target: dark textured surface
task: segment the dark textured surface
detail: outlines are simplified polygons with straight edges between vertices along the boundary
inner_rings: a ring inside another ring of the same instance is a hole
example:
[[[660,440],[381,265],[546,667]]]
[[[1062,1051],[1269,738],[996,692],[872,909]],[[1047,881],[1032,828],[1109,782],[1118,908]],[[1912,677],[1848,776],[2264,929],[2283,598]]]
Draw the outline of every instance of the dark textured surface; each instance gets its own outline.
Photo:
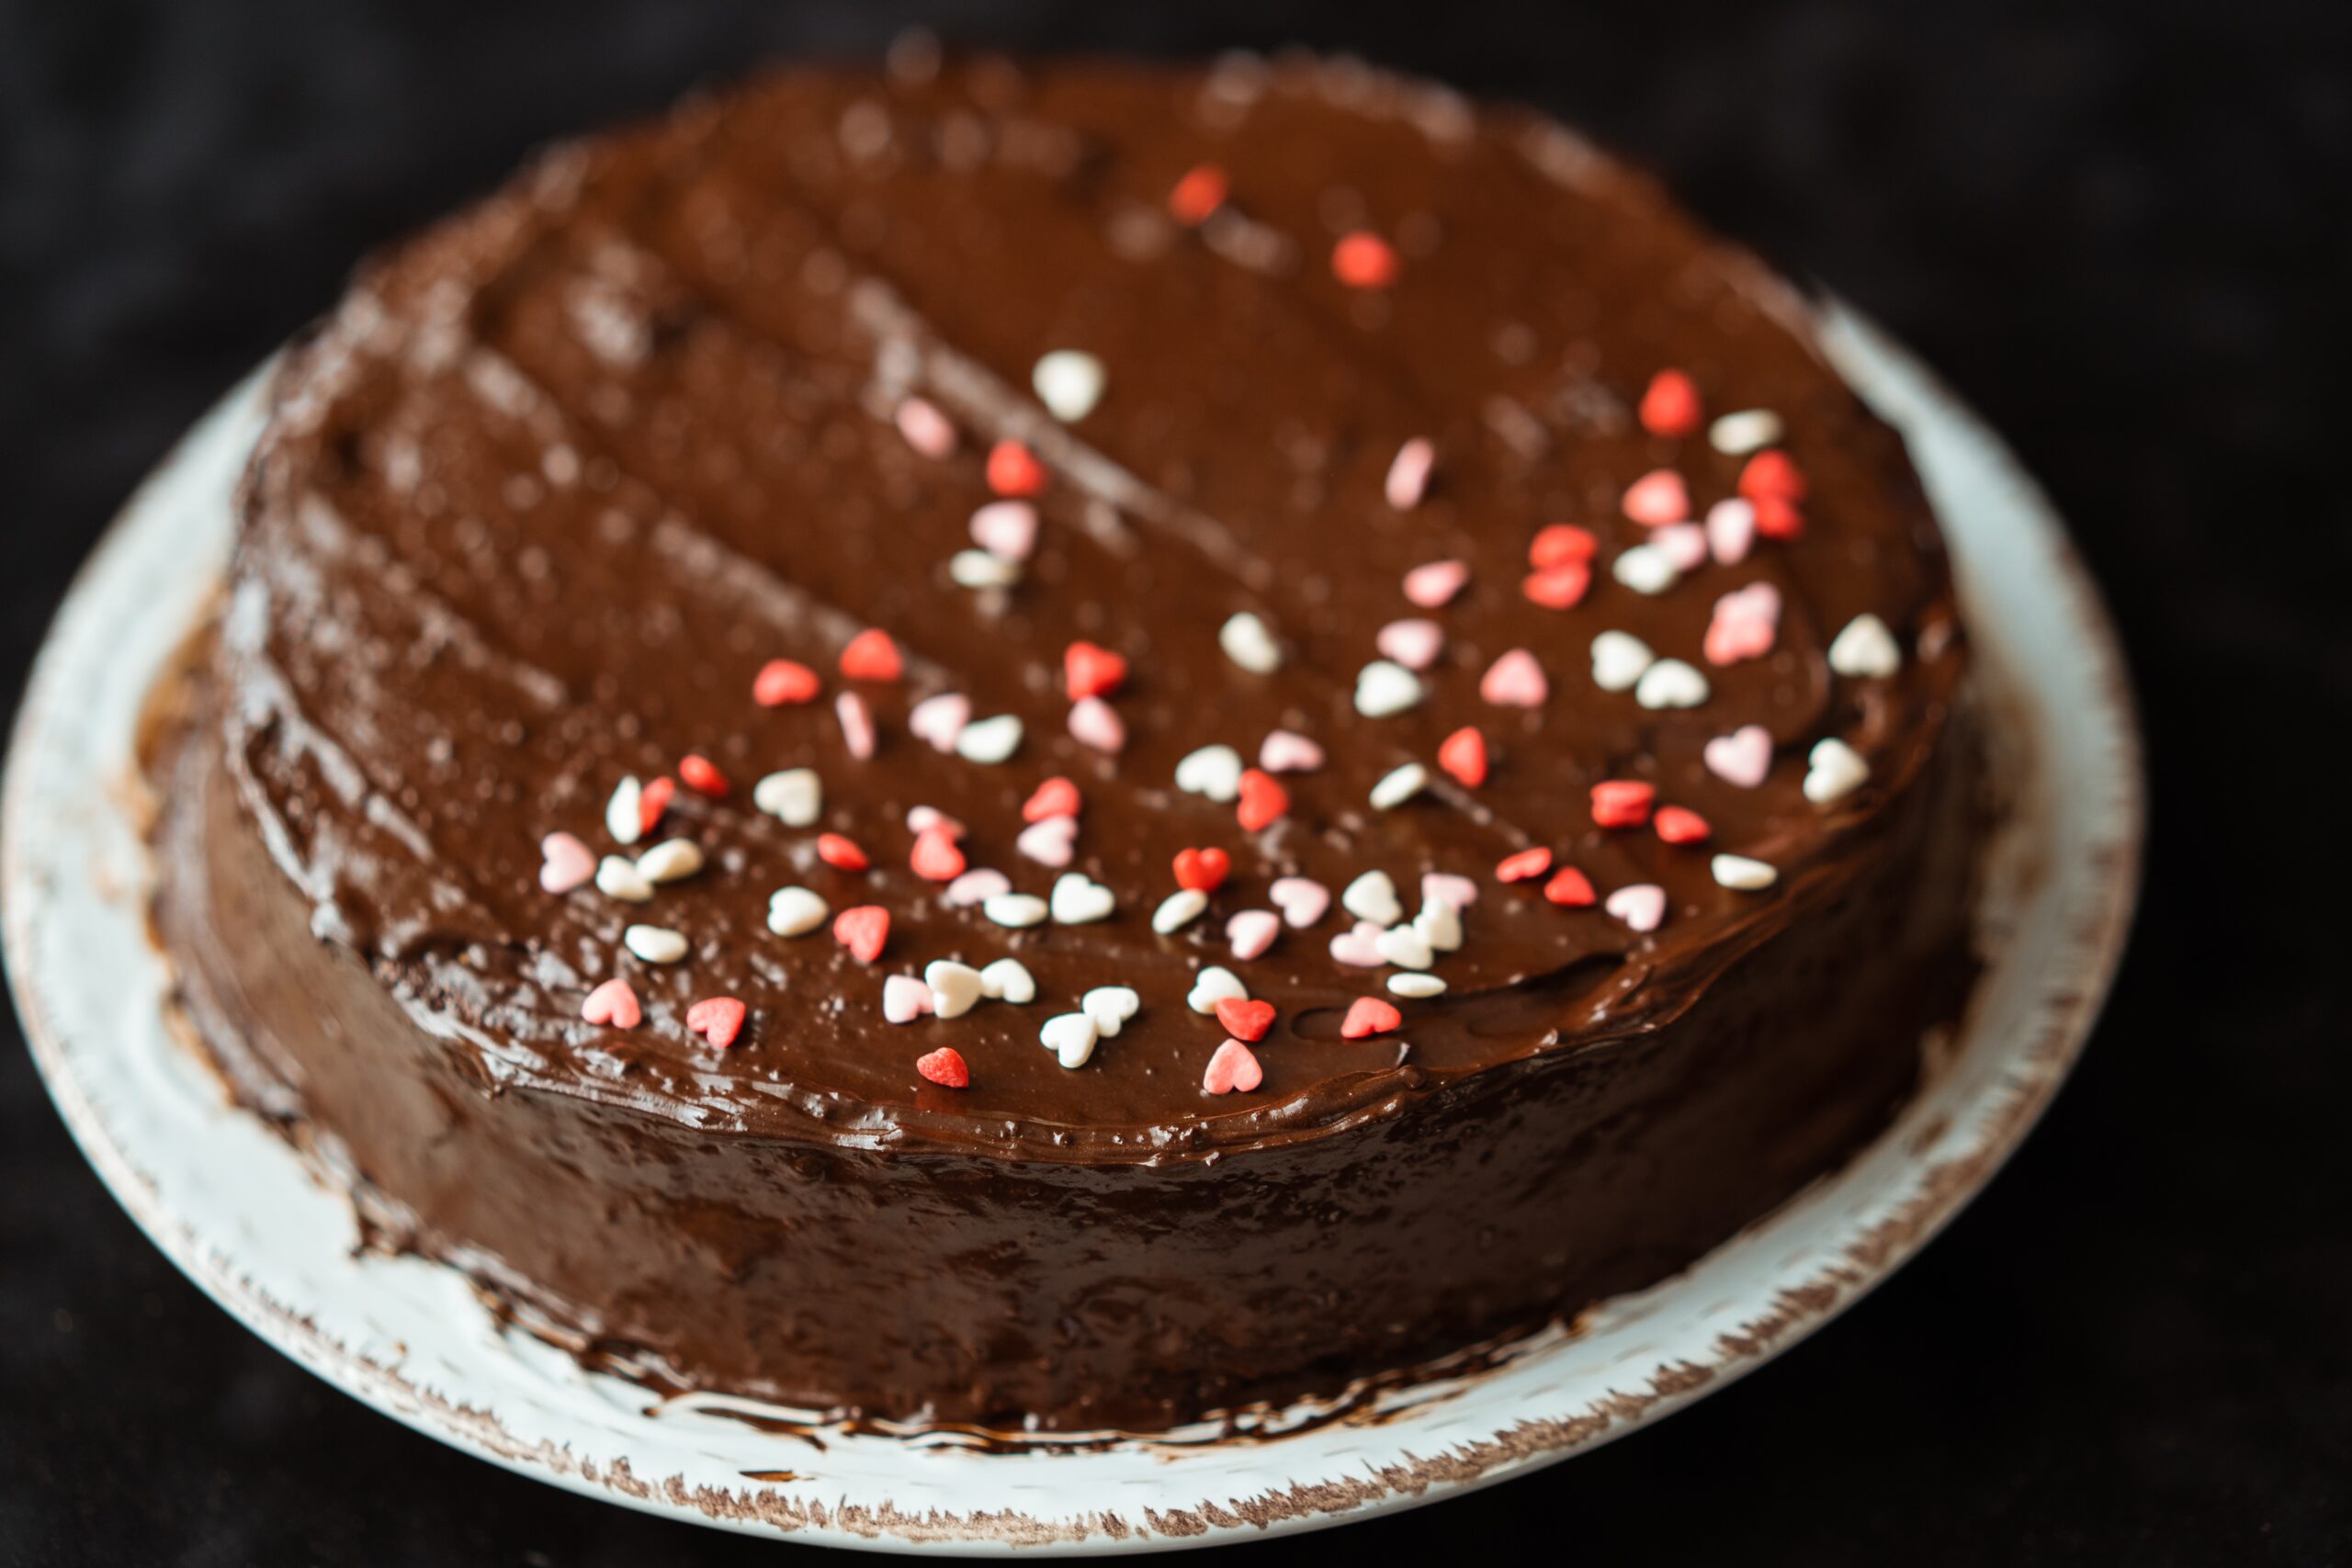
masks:
[[[1549,1551],[1723,1562],[2341,1562],[2352,1555],[2352,1247],[2344,1221],[2346,1067],[2332,890],[2346,870],[2333,785],[2308,735],[2342,721],[2352,688],[2339,604],[2347,508],[2329,485],[2352,246],[2352,55],[2340,16],[2314,7],[1946,7],[1914,19],[1864,6],[1657,7],[1639,19],[1531,22],[1527,7],[1453,7],[1386,28],[1352,15],[1199,4],[1141,17],[1107,8],[941,6],[927,13],[950,37],[1186,50],[1305,37],[1547,105],[1660,170],[1704,217],[1877,312],[2007,432],[2072,521],[2117,608],[2148,706],[2157,814],[2148,901],[2116,998],[2080,1076],[2023,1155],[1946,1238],[1847,1320],[1741,1385],[1652,1431],[1533,1480],[1296,1550]],[[192,7],[10,6],[0,18],[0,462],[7,481],[5,650],[11,690],[68,575],[124,492],[218,389],[334,297],[351,258],[492,182],[535,141],[659,106],[690,82],[777,51],[869,50],[912,12],[874,6],[568,6],[560,23],[506,9],[218,5]],[[13,1039],[0,1049],[0,1560],[37,1562],[626,1562],[750,1558],[764,1548],[637,1517],[508,1476],[412,1435],[314,1382],[209,1307],[137,1234],[78,1159]]]

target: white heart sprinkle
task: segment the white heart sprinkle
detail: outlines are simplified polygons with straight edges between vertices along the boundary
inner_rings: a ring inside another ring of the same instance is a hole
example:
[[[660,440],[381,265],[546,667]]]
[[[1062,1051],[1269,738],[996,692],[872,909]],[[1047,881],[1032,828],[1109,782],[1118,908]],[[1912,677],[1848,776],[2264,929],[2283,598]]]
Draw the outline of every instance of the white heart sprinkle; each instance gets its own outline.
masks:
[[[815,824],[822,809],[822,786],[817,774],[808,768],[796,768],[771,773],[759,780],[753,790],[753,803],[758,809],[777,818],[790,827],[804,828]]]
[[[1283,654],[1279,643],[1264,622],[1257,615],[1246,611],[1234,614],[1222,626],[1217,637],[1222,649],[1235,664],[1256,674],[1270,674],[1281,668]]]
[[[1427,769],[1419,762],[1402,764],[1377,782],[1368,795],[1371,805],[1381,810],[1392,809],[1406,803],[1420,793],[1430,782]]]
[[[1686,573],[1698,568],[1709,558],[1710,545],[1704,528],[1699,524],[1684,523],[1656,529],[1650,536],[1649,543],[1666,556],[1678,571]]]
[[[1424,671],[1435,662],[1443,646],[1443,629],[1436,621],[1416,617],[1396,620],[1384,625],[1375,635],[1375,649],[1385,657],[1411,671]]]
[[[967,908],[1011,891],[1010,880],[1001,872],[989,868],[975,868],[961,874],[949,883],[944,894],[944,901],[952,908]]]
[[[608,897],[628,902],[643,902],[650,899],[654,894],[653,883],[631,861],[620,856],[608,855],[603,858],[596,870],[594,880],[599,890]]]
[[[649,883],[657,885],[684,879],[701,870],[705,863],[704,854],[696,844],[687,840],[673,839],[657,845],[639,855],[635,863],[636,872]]]
[[[1370,920],[1359,920],[1349,931],[1334,936],[1329,944],[1330,954],[1336,962],[1358,967],[1378,967],[1384,961],[1379,943],[1384,932],[1380,924]]]
[[[1634,591],[1648,595],[1661,594],[1673,587],[1679,580],[1679,573],[1666,552],[1645,543],[1631,547],[1619,554],[1612,567],[1612,574],[1619,582]]]
[[[1692,708],[1707,701],[1711,689],[1703,674],[1686,661],[1666,658],[1650,666],[1634,686],[1636,701],[1643,708],[1651,710]]]
[[[1067,816],[1056,816],[1043,818],[1025,827],[1016,839],[1016,850],[1025,857],[1050,867],[1059,868],[1068,865],[1072,858],[1074,840],[1078,827],[1077,818]]]
[[[1383,717],[1405,711],[1420,703],[1425,689],[1418,676],[1401,665],[1387,660],[1375,660],[1364,665],[1358,674],[1353,701],[1358,711],[1367,717]]]
[[[1381,932],[1376,942],[1376,951],[1383,961],[1397,967],[1408,969],[1425,969],[1434,961],[1433,946],[1422,933],[1410,925],[1397,925]]]
[[[985,764],[1000,763],[1009,759],[1019,746],[1023,738],[1023,723],[1017,716],[1001,715],[965,726],[956,738],[955,746],[957,754],[968,761]]]
[[[1236,959],[1246,962],[1262,955],[1278,937],[1281,928],[1281,919],[1272,911],[1252,909],[1237,912],[1227,921],[1226,933]]]
[[[1782,422],[1775,412],[1762,409],[1752,409],[1725,413],[1712,423],[1709,434],[1710,444],[1719,452],[1736,456],[1746,455],[1780,442],[1783,432]]]
[[[928,964],[924,970],[923,982],[930,988],[933,1011],[942,1020],[954,1019],[967,1012],[987,994],[980,972],[959,962],[939,959]]]
[[[1765,863],[1736,854],[1723,853],[1713,856],[1711,864],[1714,879],[1720,886],[1736,890],[1758,890],[1772,886],[1778,876],[1777,869]]]
[[[989,556],[1014,565],[1014,576],[1018,577],[1018,564],[1032,556],[1038,528],[1038,515],[1035,507],[1025,501],[1007,499],[986,503],[974,513],[967,526],[971,537]]]
[[[1040,1029],[1040,1043],[1055,1054],[1063,1067],[1073,1070],[1085,1065],[1093,1052],[1099,1033],[1095,1021],[1083,1012],[1073,1012],[1055,1016],[1047,1021]]]
[[[1277,879],[1269,888],[1269,897],[1281,911],[1286,923],[1296,930],[1309,927],[1320,919],[1329,908],[1331,896],[1325,886],[1309,878],[1293,876]]]
[[[1198,889],[1184,887],[1168,896],[1156,909],[1151,920],[1153,931],[1163,935],[1173,934],[1198,918],[1207,906],[1207,894]]]
[[[984,996],[1016,1005],[1024,1005],[1034,1000],[1036,993],[1035,983],[1029,971],[1018,960],[1008,957],[993,961],[978,972]]]
[[[1385,985],[1392,993],[1400,997],[1416,999],[1430,998],[1444,993],[1448,983],[1441,977],[1422,973],[1399,973],[1389,977]]]
[[[624,944],[640,960],[653,964],[673,963],[684,957],[690,945],[683,934],[672,929],[644,924],[631,924],[623,932]]]
[[[1417,436],[1405,441],[1396,453],[1384,479],[1384,496],[1391,507],[1398,511],[1408,511],[1418,504],[1424,494],[1434,459],[1434,446],[1428,438]]]
[[[1886,624],[1874,615],[1865,613],[1855,617],[1838,635],[1828,649],[1827,660],[1834,672],[1851,678],[1883,678],[1894,675],[1901,666],[1901,651]]]
[[[990,897],[983,901],[982,909],[985,916],[993,922],[1011,929],[1022,929],[1036,925],[1047,917],[1049,907],[1046,899],[1029,894],[1005,893]]]
[[[1043,355],[1033,367],[1032,385],[1039,400],[1057,419],[1068,423],[1082,420],[1095,408],[1104,389],[1106,378],[1103,365],[1096,356],[1079,350],[1060,349]]]
[[[1477,884],[1469,877],[1455,874],[1430,872],[1423,874],[1420,885],[1424,902],[1448,905],[1458,911],[1466,909],[1477,902],[1479,892]]]
[[[1220,744],[1200,748],[1181,760],[1175,770],[1175,783],[1180,789],[1221,803],[1230,803],[1238,797],[1240,774],[1245,770],[1241,757],[1231,747]]]
[[[1432,901],[1425,903],[1414,919],[1413,927],[1435,952],[1457,952],[1464,943],[1464,930],[1458,908],[1449,903]]]
[[[1241,979],[1230,970],[1217,965],[1207,965],[1200,971],[1187,998],[1187,1005],[1196,1013],[1212,1015],[1219,999],[1248,1000],[1250,993]]]
[[[1761,784],[1769,773],[1772,760],[1773,744],[1770,733],[1763,726],[1751,724],[1707,742],[1702,753],[1704,764],[1710,773],[1740,788],[1755,788]]]
[[[1114,898],[1109,887],[1092,882],[1080,873],[1066,873],[1057,880],[1051,894],[1050,913],[1057,923],[1069,925],[1093,922],[1108,917],[1114,908]]]
[[[1756,514],[1754,504],[1744,498],[1731,497],[1714,504],[1706,514],[1704,528],[1709,547],[1715,559],[1724,565],[1736,565],[1745,559],[1752,546],[1755,535]]]
[[[969,722],[971,708],[970,699],[959,694],[943,692],[916,703],[908,714],[907,726],[910,732],[944,754],[956,751],[959,736]]]
[[[882,1010],[886,1021],[894,1024],[907,1024],[933,1011],[932,992],[921,980],[904,975],[893,975],[884,979]]]
[[[830,910],[824,899],[807,888],[795,886],[779,888],[771,895],[767,922],[769,929],[777,935],[789,938],[807,934],[824,922]]]
[[[1363,874],[1350,883],[1341,897],[1342,907],[1356,917],[1384,925],[1393,924],[1403,918],[1402,907],[1392,879],[1384,871],[1373,870]]]
[[[1140,995],[1131,987],[1121,986],[1092,987],[1080,998],[1080,1010],[1096,1026],[1102,1037],[1116,1036],[1125,1022],[1135,1016],[1140,1008]]]
[[[1657,930],[1666,911],[1666,896],[1663,888],[1656,885],[1644,884],[1621,887],[1610,894],[1604,901],[1605,911],[1638,933]]]
[[[1868,780],[1871,773],[1866,761],[1849,744],[1832,736],[1817,742],[1809,754],[1809,770],[1801,788],[1806,798],[1818,805],[1828,805],[1841,798]]]
[[[1592,674],[1596,685],[1604,692],[1621,693],[1631,689],[1657,660],[1650,647],[1631,634],[1614,629],[1600,632],[1591,642]]]
[[[615,789],[608,801],[605,816],[605,826],[611,837],[622,845],[634,845],[643,832],[640,811],[642,786],[635,776],[624,778]]]
[[[992,554],[983,549],[967,548],[956,552],[948,562],[949,578],[958,586],[975,591],[1013,587],[1021,581],[1023,574],[1020,563]]]

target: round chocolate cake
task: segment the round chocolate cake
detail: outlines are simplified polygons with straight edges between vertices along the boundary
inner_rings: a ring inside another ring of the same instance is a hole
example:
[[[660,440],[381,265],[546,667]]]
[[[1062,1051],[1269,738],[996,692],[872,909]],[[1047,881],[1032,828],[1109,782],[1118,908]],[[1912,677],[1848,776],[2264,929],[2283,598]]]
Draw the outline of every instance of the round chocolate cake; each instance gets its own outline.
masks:
[[[1235,60],[1204,71],[909,58],[887,72],[796,71],[545,157],[506,190],[378,260],[278,371],[222,611],[160,747],[159,917],[190,1019],[237,1089],[350,1187],[374,1242],[451,1261],[537,1332],[652,1380],[845,1419],[1061,1433],[1166,1427],[1410,1373],[1669,1276],[1870,1141],[1908,1093],[1964,979],[1974,767],[1957,701],[1966,662],[1943,547],[1901,446],[1816,355],[1803,299],[1557,125],[1345,62]]]

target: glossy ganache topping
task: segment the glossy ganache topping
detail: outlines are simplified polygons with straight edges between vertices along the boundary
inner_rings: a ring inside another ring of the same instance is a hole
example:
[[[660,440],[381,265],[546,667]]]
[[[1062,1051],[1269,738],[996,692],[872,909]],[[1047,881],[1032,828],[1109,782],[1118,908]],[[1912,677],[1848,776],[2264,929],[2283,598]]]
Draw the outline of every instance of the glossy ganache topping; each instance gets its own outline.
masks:
[[[704,1127],[882,1146],[975,1146],[1046,1159],[1151,1160],[1308,1136],[1394,1111],[1497,1062],[1618,1040],[1673,1018],[1739,954],[1835,900],[1939,744],[1962,659],[1941,544],[1898,443],[1815,356],[1802,301],[1556,125],[1342,62],[1237,62],[1202,72],[980,61],[868,73],[789,73],[631,132],[555,152],[506,191],[379,262],[288,367],[252,481],[225,632],[230,765],[275,857],[315,905],[319,934],[349,949],[492,1085],[586,1095]]]

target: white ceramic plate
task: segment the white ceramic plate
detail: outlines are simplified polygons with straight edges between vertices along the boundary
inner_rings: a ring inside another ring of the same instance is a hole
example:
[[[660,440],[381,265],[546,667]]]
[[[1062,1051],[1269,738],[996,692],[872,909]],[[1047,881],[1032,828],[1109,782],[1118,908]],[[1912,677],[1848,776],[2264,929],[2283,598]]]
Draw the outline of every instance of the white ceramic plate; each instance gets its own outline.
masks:
[[[133,733],[143,694],[207,603],[231,544],[230,494],[261,417],[258,377],[225,400],[140,492],[80,575],[43,648],[8,756],[1,884],[8,967],[33,1049],[60,1111],[100,1175],[157,1245],[232,1314],[326,1381],[422,1431],[540,1480],[683,1519],[863,1548],[974,1552],[1019,1547],[1073,1552],[1150,1550],[1313,1528],[1430,1500],[1537,1468],[1656,1419],[1748,1371],[1839,1312],[1917,1250],[1988,1179],[2045,1106],[2078,1050],[2115,965],[2136,888],[2141,808],[2139,753],[2125,675],[2104,613],[2044,500],[1993,436],[1901,352],[1852,314],[1832,310],[1823,323],[1828,348],[1855,386],[1904,432],[1949,533],[2004,738],[2003,784],[2015,804],[1981,913],[1991,960],[1960,1037],[1927,1090],[1866,1154],[1671,1281],[1601,1307],[1577,1336],[1554,1335],[1482,1373],[1385,1398],[1370,1418],[1311,1425],[1278,1440],[1116,1444],[1098,1451],[984,1453],[949,1442],[827,1434],[819,1447],[594,1374],[526,1336],[500,1329],[458,1273],[421,1260],[357,1254],[348,1205],[312,1180],[287,1145],[236,1109],[162,1020],[166,969],[147,938]]]

